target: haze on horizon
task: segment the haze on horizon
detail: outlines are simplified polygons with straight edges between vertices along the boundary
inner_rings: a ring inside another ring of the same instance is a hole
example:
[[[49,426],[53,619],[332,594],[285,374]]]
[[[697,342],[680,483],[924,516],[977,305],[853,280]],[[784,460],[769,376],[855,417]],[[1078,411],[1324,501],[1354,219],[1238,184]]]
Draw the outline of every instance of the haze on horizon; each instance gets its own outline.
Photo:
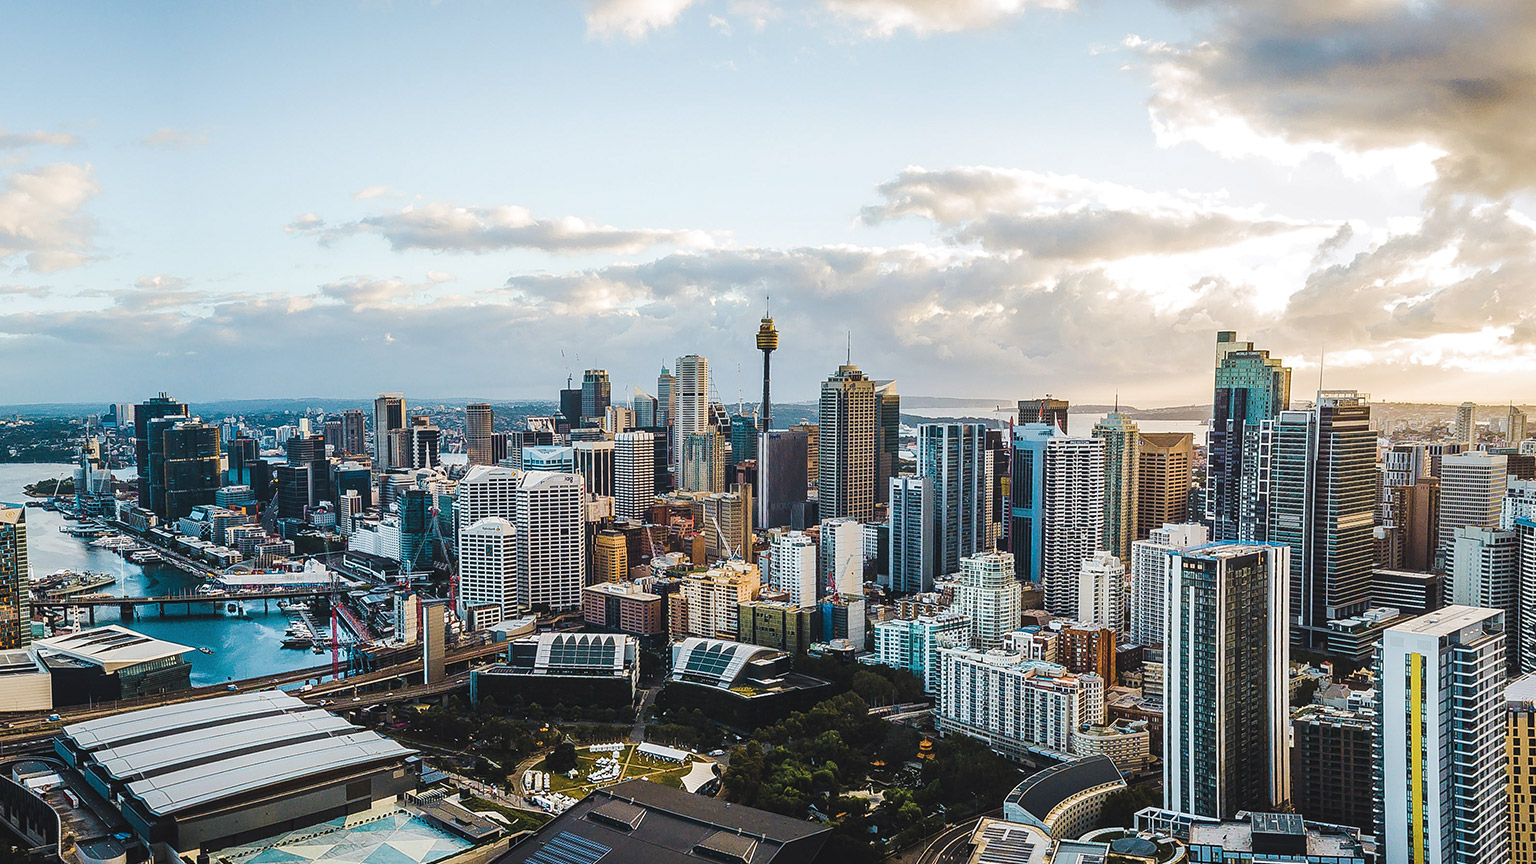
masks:
[[[508,4],[421,2],[217,6],[13,3],[1,67],[15,83],[0,111],[0,365],[0,403],[134,401],[164,389],[188,401],[387,391],[552,399],[568,374],[607,367],[619,402],[685,352],[709,357],[721,396],[751,395],[759,357],[751,343],[767,294],[782,337],[772,376],[778,398],[803,402],[841,361],[851,331],[854,363],[910,394],[1013,399],[1050,392],[1077,402],[1169,406],[1208,402],[1215,330],[1233,329],[1294,367],[1297,398],[1308,397],[1326,348],[1326,383],[1397,401],[1536,402],[1536,19],[1536,4],[1515,0],[1248,3],[1195,0],[639,0]]]

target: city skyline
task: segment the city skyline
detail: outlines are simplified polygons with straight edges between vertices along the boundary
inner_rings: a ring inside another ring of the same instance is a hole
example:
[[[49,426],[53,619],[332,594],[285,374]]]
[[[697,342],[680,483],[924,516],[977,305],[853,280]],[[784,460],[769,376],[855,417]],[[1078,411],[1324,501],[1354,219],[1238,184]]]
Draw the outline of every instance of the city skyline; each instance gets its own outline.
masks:
[[[913,394],[1001,397],[1070,392],[1078,402],[1203,403],[1213,330],[1236,329],[1291,365],[1305,398],[1326,349],[1327,384],[1397,401],[1534,401],[1511,376],[1536,370],[1528,292],[1536,245],[1530,198],[1528,45],[1536,15],[1512,0],[1457,5],[1269,8],[1266,4],[825,0],[807,3],[599,0],[493,9],[450,3],[308,9],[95,8],[79,20],[27,5],[7,17],[19,39],[1,67],[30,82],[0,113],[0,362],[35,370],[3,391],[5,403],[108,400],[165,388],[197,402],[228,392],[278,398],[325,353],[342,349],[354,362],[326,365],[330,393],[466,391],[495,399],[536,397],[587,368],[609,368],[616,396],[652,386],[656,371],[683,353],[710,357],[722,392],[755,391],[753,332],[768,294],[783,343],[774,367],[777,399],[807,402],[853,341],[853,362]],[[445,345],[483,362],[445,365]]]

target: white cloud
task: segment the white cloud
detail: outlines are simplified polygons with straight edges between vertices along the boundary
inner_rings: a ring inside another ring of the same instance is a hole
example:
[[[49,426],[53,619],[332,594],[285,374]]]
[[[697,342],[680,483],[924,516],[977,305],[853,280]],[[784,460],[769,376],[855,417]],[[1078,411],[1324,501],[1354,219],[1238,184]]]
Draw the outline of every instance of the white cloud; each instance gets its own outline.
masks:
[[[57,163],[26,171],[19,171],[0,178],[0,261],[21,256],[29,269],[39,272],[51,272],[78,266],[90,258],[95,231],[95,223],[83,210],[85,203],[101,192],[89,165]]]
[[[375,185],[364,188],[352,196],[356,200],[367,200],[379,198],[405,198],[406,194],[388,185]]]
[[[49,132],[40,130],[27,132],[8,132],[0,126],[0,150],[27,148],[37,146],[71,146],[78,143],[78,139],[73,134]]]
[[[835,16],[860,28],[869,36],[884,38],[905,30],[916,34],[941,33],[991,28],[999,26],[1031,9],[1064,10],[1073,8],[1076,0],[823,0],[826,9]]]
[[[632,40],[638,40],[653,30],[671,27],[684,10],[693,4],[695,0],[588,0],[588,10],[586,18],[588,35],[605,38],[620,35]]]
[[[167,127],[162,127],[140,139],[141,143],[152,148],[176,151],[184,151],[204,145],[208,142],[208,137],[201,133]]]

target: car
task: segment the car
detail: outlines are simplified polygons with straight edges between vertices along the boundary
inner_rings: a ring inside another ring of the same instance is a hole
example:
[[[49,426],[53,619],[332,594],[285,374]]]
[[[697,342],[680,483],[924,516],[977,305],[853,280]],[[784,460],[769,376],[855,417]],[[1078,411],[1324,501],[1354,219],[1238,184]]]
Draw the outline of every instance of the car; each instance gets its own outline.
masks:
[[[226,686],[226,690],[230,692],[234,692],[238,690],[238,686],[232,683]]]
[[[725,751],[722,749],[717,749],[709,752],[708,755],[712,757],[719,757],[725,755]]]

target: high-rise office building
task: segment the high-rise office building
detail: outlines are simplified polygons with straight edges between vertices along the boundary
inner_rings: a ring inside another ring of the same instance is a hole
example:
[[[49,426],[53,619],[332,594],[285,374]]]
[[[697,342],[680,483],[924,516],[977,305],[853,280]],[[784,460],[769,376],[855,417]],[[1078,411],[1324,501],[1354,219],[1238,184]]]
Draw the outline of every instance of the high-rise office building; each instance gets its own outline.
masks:
[[[1291,549],[1285,545],[1217,543],[1171,553],[1165,649],[1164,786],[1165,808],[1183,813],[1219,819],[1232,819],[1238,811],[1277,812],[1289,806],[1289,659],[1287,574]]]
[[[1476,405],[1471,402],[1464,402],[1458,406],[1452,430],[1452,439],[1462,445],[1463,449],[1467,451],[1474,450],[1476,443]]]
[[[0,650],[24,649],[31,641],[30,580],[25,508],[20,505],[0,504]]]
[[[729,492],[717,492],[695,497],[691,508],[696,529],[703,534],[707,562],[730,558],[753,559],[751,487],[736,486]]]
[[[1077,584],[1077,603],[1076,620],[1086,624],[1097,624],[1115,631],[1123,630],[1122,612],[1124,599],[1125,567],[1121,559],[1108,552],[1100,551],[1083,560],[1080,567]]]
[[[1385,628],[1376,651],[1378,737],[1377,837],[1384,862],[1503,862],[1509,860],[1510,806],[1507,790],[1505,745],[1506,619],[1502,610],[1452,606]]]
[[[733,473],[737,464],[758,459],[758,454],[761,431],[757,418],[747,414],[740,414],[732,417],[729,429],[730,433],[730,450],[727,474]]]
[[[339,451],[338,455],[351,456],[360,456],[367,453],[366,444],[366,415],[361,409],[348,409],[342,412],[341,422],[342,426],[340,439],[334,443]]]
[[[660,421],[660,411],[657,398],[635,386],[631,399],[630,407],[633,413],[635,428],[648,429],[662,425]]]
[[[1192,433],[1141,433],[1138,445],[1138,493],[1136,539],[1147,539],[1152,531],[1164,525],[1187,523],[1190,519],[1189,507],[1194,453]]]
[[[772,535],[770,542],[770,573],[769,584],[775,591],[788,591],[790,603],[797,608],[816,606],[818,598],[818,584],[817,547],[813,540],[803,532],[791,531]]]
[[[1511,404],[1506,415],[1505,434],[1506,443],[1512,447],[1516,447],[1527,438],[1528,418],[1526,412]]]
[[[1104,518],[1102,547],[1121,560],[1129,560],[1131,542],[1137,539],[1140,467],[1140,432],[1135,420],[1116,410],[1107,415],[1092,428],[1092,437],[1105,441],[1104,456]]]
[[[595,496],[614,497],[616,488],[616,442],[611,440],[598,440],[596,441],[574,441],[572,445],[574,472],[582,476],[587,494]]]
[[[1453,551],[1455,529],[1469,526],[1490,529],[1499,527],[1502,503],[1507,491],[1508,479],[1507,457],[1480,452],[1445,455],[1441,460],[1437,561],[1434,568],[1443,572],[1449,568]]]
[[[822,577],[820,589],[824,594],[835,594],[863,598],[863,528],[861,523],[849,516],[822,520],[819,530],[819,564]]]
[[[657,380],[657,420],[656,425],[662,427],[671,427],[675,421],[676,414],[677,378],[668,369],[663,366]]]
[[[655,496],[654,435],[646,430],[615,434],[613,445],[615,517],[627,520],[643,520]]]
[[[1506,623],[1513,623],[1521,631],[1521,560],[1520,535],[1514,530],[1487,529],[1474,526],[1454,528],[1449,572],[1445,590],[1447,604],[1503,610]],[[1511,677],[1518,675],[1521,658],[1519,650],[1507,651]],[[1508,644],[1512,649],[1520,644],[1512,637]]]
[[[1069,434],[1068,424],[1069,404],[1067,400],[1057,399],[1048,394],[1041,398],[1018,401],[1018,421],[1019,425],[1030,424],[1046,424],[1054,426],[1064,435]]]
[[[1132,642],[1145,646],[1160,646],[1164,644],[1166,620],[1166,593],[1172,578],[1171,567],[1175,560],[1172,553],[1206,544],[1209,538],[1208,528],[1200,523],[1166,524],[1150,532],[1149,538],[1132,543],[1130,620],[1129,635]]]
[[[353,534],[358,519],[364,510],[361,497],[357,491],[349,489],[341,492],[337,497],[337,524],[338,532],[344,537],[349,537]]]
[[[1374,555],[1373,535],[1376,499],[1376,433],[1371,429],[1369,398],[1354,391],[1320,391],[1314,409],[1303,411],[1284,410],[1263,437],[1269,456],[1268,540],[1290,545],[1290,606],[1297,623],[1291,637],[1302,648],[1325,648],[1330,631],[1329,622],[1358,614],[1368,606]]]
[[[164,430],[161,468],[163,472],[164,512],[159,514],[165,521],[173,521],[189,515],[195,506],[213,504],[215,494],[222,484],[218,428],[195,420],[183,420]]]
[[[340,418],[326,419],[322,426],[322,437],[325,444],[329,445],[335,456],[342,456],[340,444],[343,432],[343,425]],[[221,431],[221,439],[226,442],[233,436],[226,436]]]
[[[682,491],[707,493],[721,491],[725,488],[724,440],[715,426],[707,425],[702,430],[688,433],[682,437],[682,469],[679,475],[679,487]]]
[[[772,430],[763,432],[759,440],[757,501],[759,509],[758,520],[762,528],[771,529],[790,525],[795,507],[805,505],[808,496],[807,471],[807,454],[808,440],[805,432],[793,430]]]
[[[960,559],[989,549],[988,530],[992,507],[992,465],[986,439],[986,430],[978,424],[951,423],[947,424],[924,424],[918,427],[917,448],[917,474],[931,481],[934,507],[931,542],[935,559],[933,566],[935,576],[957,572]]]
[[[875,383],[853,365],[844,365],[822,384],[819,411],[818,434],[818,508],[821,519],[847,516],[862,520],[873,520],[876,500],[874,486],[876,477],[877,407]]]
[[[459,607],[457,611],[461,618],[467,608],[483,604],[491,604],[500,608],[502,621],[516,616],[518,601],[518,572],[516,530],[512,522],[498,515],[476,520],[460,533],[458,539]]]
[[[409,463],[405,461],[402,455],[397,456],[392,450],[393,439],[391,433],[406,426],[406,407],[402,393],[380,393],[376,399],[374,405],[374,467],[376,471],[381,471],[394,467],[408,467]]]
[[[1051,424],[1030,423],[1014,428],[1011,489],[1013,522],[1010,535],[1017,576],[1043,585],[1047,612],[1065,617],[1076,614],[1076,586],[1081,562],[1099,549],[1103,536],[1104,504],[1104,440],[1070,437]]]
[[[589,369],[584,372],[581,394],[582,393],[581,417],[583,425],[600,424],[605,417],[611,401],[611,386],[608,371],[600,369]]]
[[[469,465],[495,465],[497,460],[493,456],[492,440],[494,421],[494,411],[489,403],[469,403],[466,407],[465,447]]]
[[[1231,330],[1217,333],[1217,359],[1212,419],[1207,440],[1206,522],[1212,527],[1213,540],[1251,542],[1265,540],[1268,521],[1260,465],[1260,438],[1262,427],[1290,407],[1291,370],[1264,350],[1255,350],[1252,342],[1239,342]]]
[[[709,368],[707,359],[697,355],[686,355],[677,358],[675,382],[673,388],[671,423],[673,428],[674,454],[674,471],[680,483],[684,475],[684,446],[688,435],[705,432],[710,426],[709,391]]]
[[[1513,864],[1536,864],[1536,745],[1536,675],[1527,675],[1510,683],[1504,694],[1506,714],[1506,749],[1508,792],[1510,811],[1510,850],[1509,861]]]
[[[952,610],[968,617],[971,623],[971,645],[980,651],[1000,647],[1005,636],[1021,625],[1021,586],[1014,574],[1012,555],[1004,552],[989,551],[961,559],[959,583],[956,587]]]
[[[565,431],[573,430],[581,427],[582,392],[580,388],[569,387],[559,390],[559,417],[564,421]],[[570,382],[569,376],[567,380],[568,386]]]
[[[876,434],[875,457],[875,477],[874,486],[877,505],[886,503],[890,479],[900,472],[900,401],[896,380],[875,381],[875,428]]]
[[[1353,826],[1368,834],[1373,830],[1374,815],[1375,717],[1371,711],[1355,711],[1314,704],[1297,711],[1292,717],[1292,794],[1296,811],[1310,821]]]
[[[565,610],[579,608],[585,579],[584,491],[582,477],[569,473],[532,471],[524,474],[514,496],[518,568],[518,601],[522,606],[537,609]]]
[[[588,580],[590,584],[616,583],[627,582],[629,569],[628,562],[628,543],[624,532],[610,529],[598,531],[594,540],[594,565]]]
[[[892,592],[907,593],[931,591],[938,571],[938,556],[937,542],[941,532],[937,525],[941,518],[936,505],[935,482],[926,476],[900,476],[890,480],[888,559],[889,587]]]
[[[456,523],[456,533],[461,537],[472,525],[487,518],[496,517],[510,521],[516,518],[516,491],[520,482],[520,472],[501,466],[471,466],[455,488],[454,514]]]
[[[136,464],[138,475],[138,504],[164,518],[163,456],[164,430],[174,424],[176,419],[188,417],[187,406],[171,398],[164,392],[136,406],[133,413]],[[151,431],[151,423],[156,420],[164,420]]]

